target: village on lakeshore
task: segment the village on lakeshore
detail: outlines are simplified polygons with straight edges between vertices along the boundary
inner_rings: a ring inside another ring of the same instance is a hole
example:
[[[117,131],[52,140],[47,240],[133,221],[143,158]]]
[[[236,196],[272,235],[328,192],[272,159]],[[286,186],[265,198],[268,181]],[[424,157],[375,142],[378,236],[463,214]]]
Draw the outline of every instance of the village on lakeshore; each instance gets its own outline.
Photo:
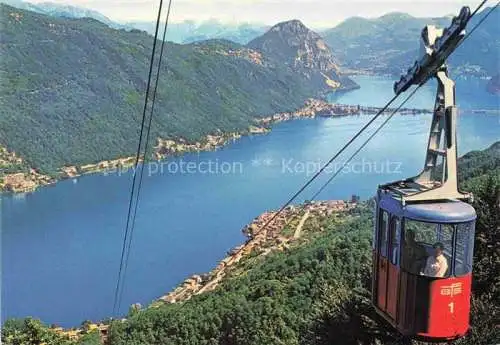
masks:
[[[237,133],[219,133],[206,135],[203,139],[195,142],[190,142],[182,138],[174,139],[166,139],[158,138],[154,149],[153,158],[157,160],[190,152],[212,151],[242,137],[244,135],[255,135],[268,133],[272,124],[301,118],[332,117],[362,115],[375,115],[381,108],[356,105],[333,104],[323,100],[311,98],[306,101],[303,107],[293,112],[278,113],[274,115],[261,118],[257,120],[255,125],[250,126],[245,132]],[[36,168],[30,168],[25,172],[6,173],[0,181],[0,191],[16,193],[25,193],[35,191],[38,187],[56,183],[58,179],[69,179],[78,177],[82,175],[103,172],[123,171],[135,165],[135,156],[102,161],[94,164],[88,164],[80,166],[63,166],[58,177],[53,177],[42,174]],[[0,147],[0,166],[20,165],[25,162],[13,152],[9,152],[6,148]],[[399,110],[400,115],[413,115],[427,113],[432,111],[425,109],[404,108]],[[389,108],[383,113],[388,114],[395,110]],[[140,163],[144,160],[144,156],[140,156]]]

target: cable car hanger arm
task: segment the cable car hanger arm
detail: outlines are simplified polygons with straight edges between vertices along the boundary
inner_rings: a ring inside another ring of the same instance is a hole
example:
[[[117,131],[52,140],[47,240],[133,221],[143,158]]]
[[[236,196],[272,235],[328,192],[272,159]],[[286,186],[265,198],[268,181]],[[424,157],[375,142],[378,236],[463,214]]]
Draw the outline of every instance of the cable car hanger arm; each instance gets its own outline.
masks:
[[[453,18],[451,25],[443,30],[438,28],[433,25],[428,25],[422,30],[420,52],[422,56],[419,60],[416,60],[413,66],[409,68],[406,74],[401,76],[400,80],[394,84],[394,91],[396,95],[406,91],[411,85],[421,85],[427,82],[430,78],[435,76],[437,72],[443,65],[448,57],[459,45],[465,36],[465,28],[471,17],[470,7],[464,6],[461,10],[458,16]]]
[[[431,25],[426,26],[422,31],[421,38],[421,51],[422,55],[400,80],[394,84],[394,91],[396,95],[401,94],[413,85],[423,85],[431,78],[437,78],[437,90],[424,167],[420,174],[414,177],[381,186],[381,189],[394,194],[401,199],[402,203],[429,200],[458,199],[472,199],[472,195],[468,193],[463,193],[458,190],[457,171],[457,158],[456,125],[457,110],[455,102],[455,84],[448,76],[446,60],[449,56],[460,44],[465,36],[465,27],[472,16],[469,7],[465,6],[461,10],[459,15],[453,18],[451,25],[443,30]]]

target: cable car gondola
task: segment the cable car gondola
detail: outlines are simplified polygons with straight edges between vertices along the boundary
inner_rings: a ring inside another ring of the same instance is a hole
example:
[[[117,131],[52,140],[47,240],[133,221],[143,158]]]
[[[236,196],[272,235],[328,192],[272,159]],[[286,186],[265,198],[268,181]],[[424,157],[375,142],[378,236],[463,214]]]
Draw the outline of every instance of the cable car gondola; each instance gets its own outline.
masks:
[[[438,86],[423,172],[414,177],[379,186],[376,197],[376,210],[373,246],[373,259],[372,302],[377,312],[404,336],[429,341],[447,341],[465,336],[469,329],[469,320],[474,232],[476,216],[474,208],[461,200],[471,199],[471,195],[458,190],[456,170],[457,166],[455,84],[448,76],[445,60],[461,41],[470,10],[465,8],[443,35],[443,31],[428,25],[422,32],[423,56],[394,87],[396,94],[403,92],[413,84],[421,85],[431,78],[436,78]]]

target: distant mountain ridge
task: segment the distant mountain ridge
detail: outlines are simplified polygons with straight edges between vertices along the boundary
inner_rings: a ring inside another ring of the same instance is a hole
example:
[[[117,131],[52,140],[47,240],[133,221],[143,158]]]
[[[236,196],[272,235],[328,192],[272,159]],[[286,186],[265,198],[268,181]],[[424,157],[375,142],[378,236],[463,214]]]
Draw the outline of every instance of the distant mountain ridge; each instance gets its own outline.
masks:
[[[0,0],[0,2],[10,6],[51,16],[65,18],[91,18],[99,21],[113,28],[126,28],[126,26],[113,21],[104,15],[97,11],[88,9],[81,7],[63,4],[49,2],[45,2],[34,4],[26,1],[18,0]]]
[[[269,27],[261,24],[243,23],[233,24],[221,22],[217,20],[209,20],[201,22],[196,22],[191,20],[187,20],[179,23],[169,23],[167,34],[167,40],[179,43],[191,43],[211,39],[223,39],[230,40],[237,43],[246,44],[251,40],[258,36],[263,34]],[[146,31],[153,36],[155,29],[155,22],[145,21],[147,22],[130,22],[126,23],[127,26]]]
[[[331,29],[325,30],[320,33],[336,58],[336,64],[355,73],[364,72],[379,74],[399,75],[412,65],[418,54],[420,32],[425,25],[430,24],[445,27],[449,25],[452,16],[429,18],[416,18],[406,13],[392,12],[375,19],[358,17],[351,17]],[[480,77],[492,77],[500,73],[498,58],[500,54],[500,37],[498,23],[500,19],[500,11],[497,10],[470,38],[467,43],[453,54],[449,61],[452,69],[456,74],[474,75]],[[262,24],[248,23],[235,24],[223,23],[215,19],[202,22],[189,20],[179,23],[170,23],[167,34],[167,40],[179,43],[189,43],[211,39],[225,39],[242,44],[246,44],[265,33],[268,27]],[[2,2],[23,9],[58,17],[77,18],[89,17],[100,21],[113,28],[130,30],[135,29],[143,30],[154,35],[155,23],[151,21],[118,23],[95,11],[73,6],[62,5],[48,2],[35,4],[20,0],[0,0]],[[475,16],[470,23],[469,29],[476,24],[489,8],[486,8]]]
[[[365,71],[377,74],[389,74],[396,75],[406,70],[419,56],[420,33],[424,26],[430,24],[443,28],[449,26],[451,22],[451,17],[427,18],[417,18],[404,13],[390,13],[378,18],[372,19],[356,17],[350,18],[333,28],[321,33],[341,63],[341,66],[357,71]],[[450,58],[449,63],[455,73],[491,77],[499,72],[498,58],[500,54],[500,35],[498,23],[500,22],[500,11],[496,10]],[[469,31],[481,19],[490,8],[486,8],[473,17],[468,27]]]
[[[188,20],[178,23],[169,23],[167,34],[167,40],[177,43],[189,43],[211,39],[227,39],[242,44],[246,44],[252,39],[264,33],[270,27],[262,24],[242,23],[229,24],[213,19],[200,22]],[[99,21],[113,28],[129,30],[136,29],[145,31],[152,35],[155,33],[156,22],[152,21],[139,21],[123,23],[114,21],[97,11],[77,6],[48,2],[38,3],[34,4],[26,1],[18,0],[0,0],[0,2],[17,8],[31,11],[51,16],[63,18],[91,18]]]

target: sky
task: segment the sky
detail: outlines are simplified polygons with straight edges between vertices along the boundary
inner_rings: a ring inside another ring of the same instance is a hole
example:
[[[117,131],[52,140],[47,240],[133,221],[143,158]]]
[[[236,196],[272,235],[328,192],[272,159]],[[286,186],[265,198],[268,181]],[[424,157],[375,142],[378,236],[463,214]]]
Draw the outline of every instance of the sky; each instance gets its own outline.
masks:
[[[458,13],[463,4],[475,8],[481,0],[460,1],[456,0],[309,0],[172,0],[171,22],[180,22],[186,20],[194,20],[199,21],[211,19],[217,19],[224,22],[250,22],[267,24],[271,25],[284,20],[295,19],[300,19],[307,25],[314,27],[332,27],[350,16],[377,17],[389,12],[405,12],[417,17],[435,17]],[[158,8],[159,0],[32,0],[27,2],[37,3],[49,1],[60,4],[68,4],[96,10],[113,20],[122,22],[139,21],[149,21],[154,19]],[[165,8],[169,0],[164,0]]]

